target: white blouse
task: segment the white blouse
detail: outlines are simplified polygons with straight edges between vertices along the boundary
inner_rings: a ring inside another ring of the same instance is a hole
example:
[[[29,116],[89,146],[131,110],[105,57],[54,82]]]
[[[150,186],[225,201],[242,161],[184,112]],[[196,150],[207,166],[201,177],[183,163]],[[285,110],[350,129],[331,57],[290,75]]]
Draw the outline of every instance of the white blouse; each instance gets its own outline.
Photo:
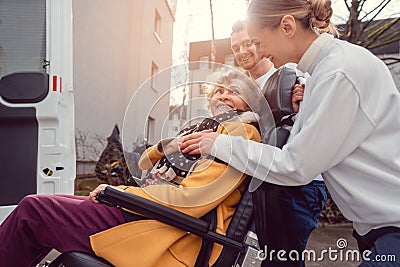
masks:
[[[281,149],[267,145],[245,140],[239,137],[220,135],[214,143],[211,154],[260,180],[282,185],[298,185],[305,184],[321,173],[334,200],[346,218],[353,221],[355,230],[361,235],[366,234],[369,230],[386,226],[400,226],[400,95],[385,64],[366,49],[332,37],[327,34],[321,34],[308,49],[299,62],[298,69],[311,75],[308,79],[303,101],[287,144]]]

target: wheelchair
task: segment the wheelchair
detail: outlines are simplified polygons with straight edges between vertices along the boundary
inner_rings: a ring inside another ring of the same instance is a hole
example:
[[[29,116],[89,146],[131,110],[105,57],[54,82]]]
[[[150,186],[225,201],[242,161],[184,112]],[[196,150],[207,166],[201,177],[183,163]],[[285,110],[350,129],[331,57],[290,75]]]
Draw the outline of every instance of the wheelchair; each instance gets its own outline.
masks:
[[[254,208],[252,194],[248,189],[244,191],[225,235],[218,234],[215,230],[216,218],[213,210],[201,218],[195,218],[183,213],[113,187],[108,187],[98,195],[99,201],[108,205],[116,206],[137,212],[147,219],[154,219],[198,236],[203,240],[200,252],[197,256],[195,267],[202,267],[209,266],[209,259],[214,242],[223,245],[222,253],[212,267],[248,266],[257,267],[262,265],[262,256],[256,232],[254,216]],[[282,67],[270,78],[263,92],[270,106],[275,121],[274,142],[276,146],[281,147],[285,144],[290,133],[287,127],[287,116],[292,114],[292,106],[291,97],[292,89],[298,78],[294,69]],[[61,253],[53,262],[44,264],[45,266],[52,267],[112,267],[112,264],[98,257],[74,251]],[[264,137],[263,142],[269,141]],[[250,177],[246,181],[248,186]],[[259,210],[256,212],[264,212]]]

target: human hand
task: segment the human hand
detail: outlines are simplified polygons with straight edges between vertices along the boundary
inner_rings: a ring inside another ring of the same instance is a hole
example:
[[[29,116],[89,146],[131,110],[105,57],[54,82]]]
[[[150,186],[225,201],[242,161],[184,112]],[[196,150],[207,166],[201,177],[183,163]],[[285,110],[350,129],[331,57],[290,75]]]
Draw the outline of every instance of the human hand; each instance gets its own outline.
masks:
[[[165,155],[169,155],[175,152],[179,151],[180,138],[171,138],[167,139],[161,140],[158,146],[158,150]]]
[[[295,85],[292,91],[292,104],[293,112],[296,113],[299,111],[300,103],[303,99],[305,84],[295,84]]]
[[[180,146],[182,153],[194,154],[209,155],[210,155],[212,146],[216,139],[219,135],[219,133],[214,132],[211,130],[205,130],[203,131],[187,135],[182,138],[182,142]]]
[[[107,184],[101,184],[97,186],[94,190],[89,193],[89,198],[92,202],[96,203],[100,203],[96,198],[98,194],[108,186],[110,185]]]

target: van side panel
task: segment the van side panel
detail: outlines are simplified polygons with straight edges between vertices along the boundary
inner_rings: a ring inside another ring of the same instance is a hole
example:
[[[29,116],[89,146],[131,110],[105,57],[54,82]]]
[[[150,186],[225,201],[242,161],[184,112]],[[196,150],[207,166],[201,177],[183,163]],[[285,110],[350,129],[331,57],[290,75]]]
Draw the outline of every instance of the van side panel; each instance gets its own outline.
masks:
[[[16,205],[25,195],[36,193],[37,183],[37,161],[38,139],[38,123],[36,119],[36,111],[34,107],[20,108],[12,108],[4,106],[0,102],[0,145],[1,149],[5,155],[0,162],[1,177],[0,196],[0,206]]]
[[[30,194],[74,194],[75,162],[74,115],[74,98],[72,68],[73,55],[72,50],[72,0],[0,0],[0,159],[0,225],[23,197]]]

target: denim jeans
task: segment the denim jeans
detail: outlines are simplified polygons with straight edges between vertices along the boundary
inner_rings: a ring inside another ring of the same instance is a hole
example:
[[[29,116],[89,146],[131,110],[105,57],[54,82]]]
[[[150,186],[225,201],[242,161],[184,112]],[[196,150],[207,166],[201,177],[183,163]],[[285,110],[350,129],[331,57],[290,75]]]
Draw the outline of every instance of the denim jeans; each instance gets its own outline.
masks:
[[[279,266],[292,267],[306,266],[301,257],[311,233],[318,225],[318,220],[327,199],[326,187],[324,181],[315,180],[306,185],[298,186],[279,186],[278,200],[275,205],[279,205],[279,207],[273,207],[274,209],[278,208],[278,212],[275,211],[268,215],[268,210],[266,216],[279,212],[282,219],[277,223],[272,223],[266,226],[272,228],[267,231],[270,236],[266,237],[269,251],[273,250],[277,251],[283,249],[286,253],[283,262],[276,258],[271,262],[264,261],[262,266]],[[289,260],[297,257],[299,255],[298,260]],[[279,241],[284,239],[284,243]],[[288,256],[290,252],[291,257]]]
[[[376,229],[372,230],[365,235],[361,236],[353,230],[353,235],[356,239],[358,243],[359,248],[363,257],[360,267],[396,267],[400,266],[400,228],[394,227],[382,227],[384,228]]]

